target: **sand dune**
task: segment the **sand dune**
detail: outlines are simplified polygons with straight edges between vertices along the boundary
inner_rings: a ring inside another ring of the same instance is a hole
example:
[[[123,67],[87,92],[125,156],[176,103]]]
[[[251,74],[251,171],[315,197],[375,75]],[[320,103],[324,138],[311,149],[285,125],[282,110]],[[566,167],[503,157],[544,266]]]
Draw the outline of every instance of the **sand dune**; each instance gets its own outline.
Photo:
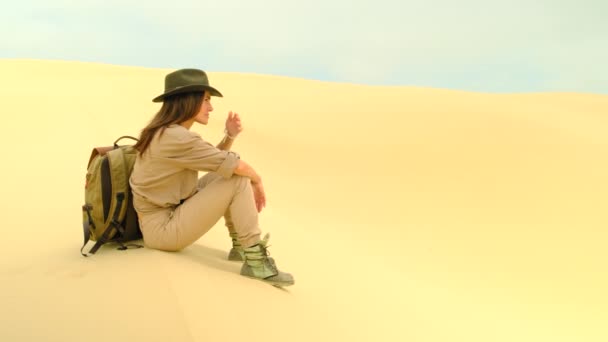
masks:
[[[194,245],[177,254],[144,249],[122,252],[106,246],[93,258],[80,257],[81,212],[86,163],[92,146],[109,145],[118,135],[137,135],[159,106],[150,100],[160,92],[166,70],[71,62],[1,60],[4,129],[0,139],[3,149],[2,176],[3,256],[0,262],[0,341],[394,341],[607,341],[608,309],[607,241],[608,237],[608,95],[564,93],[490,94],[410,87],[374,87],[259,75],[209,72],[211,82],[226,95],[215,100],[209,127],[194,127],[207,140],[218,143],[228,110],[240,112],[245,129],[233,148],[265,178],[269,206],[261,214],[262,229],[271,233],[271,253],[281,268],[296,275],[296,285],[284,291],[237,275],[240,265],[224,260],[230,244],[223,220]]]

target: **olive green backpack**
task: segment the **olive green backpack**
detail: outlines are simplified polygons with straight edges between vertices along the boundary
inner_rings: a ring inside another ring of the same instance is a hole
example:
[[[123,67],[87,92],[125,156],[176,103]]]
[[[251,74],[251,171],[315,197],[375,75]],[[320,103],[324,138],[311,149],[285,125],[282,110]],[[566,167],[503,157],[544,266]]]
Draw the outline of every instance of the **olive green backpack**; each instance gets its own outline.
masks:
[[[96,242],[89,252],[92,256],[104,243],[113,242],[120,244],[118,250],[126,250],[129,246],[139,248],[143,246],[133,244],[125,245],[126,242],[142,238],[136,211],[134,210],[129,182],[129,178],[133,168],[137,152],[132,145],[119,146],[118,143],[122,138],[137,139],[129,136],[123,136],[116,140],[112,146],[94,148],[89,159],[86,176],[85,191],[85,203],[82,207],[83,218],[84,243],[81,249],[81,255],[89,256],[82,251],[90,239]]]

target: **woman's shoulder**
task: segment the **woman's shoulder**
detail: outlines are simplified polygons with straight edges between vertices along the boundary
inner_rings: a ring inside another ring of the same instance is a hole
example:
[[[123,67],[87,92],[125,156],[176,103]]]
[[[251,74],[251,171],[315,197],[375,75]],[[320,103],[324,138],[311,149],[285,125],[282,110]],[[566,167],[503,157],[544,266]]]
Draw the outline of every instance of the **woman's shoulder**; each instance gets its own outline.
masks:
[[[178,155],[186,151],[189,151],[204,143],[199,135],[195,132],[193,132],[180,125],[169,125],[164,128],[160,134],[160,131],[153,141],[150,146],[151,154],[157,157],[172,156]]]
[[[184,141],[190,141],[194,139],[202,139],[199,134],[188,129],[178,124],[173,124],[166,127],[163,133],[163,137],[165,134],[169,138],[173,140]]]

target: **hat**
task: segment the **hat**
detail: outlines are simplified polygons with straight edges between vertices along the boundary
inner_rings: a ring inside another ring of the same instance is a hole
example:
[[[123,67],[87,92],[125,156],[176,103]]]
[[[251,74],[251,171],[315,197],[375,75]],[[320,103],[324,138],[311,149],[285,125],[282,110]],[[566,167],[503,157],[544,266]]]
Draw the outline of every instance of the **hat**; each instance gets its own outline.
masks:
[[[181,69],[165,75],[165,92],[153,99],[153,102],[162,102],[165,97],[181,93],[200,91],[209,91],[212,96],[224,97],[218,90],[217,90],[209,85],[208,77],[204,71],[197,69]]]

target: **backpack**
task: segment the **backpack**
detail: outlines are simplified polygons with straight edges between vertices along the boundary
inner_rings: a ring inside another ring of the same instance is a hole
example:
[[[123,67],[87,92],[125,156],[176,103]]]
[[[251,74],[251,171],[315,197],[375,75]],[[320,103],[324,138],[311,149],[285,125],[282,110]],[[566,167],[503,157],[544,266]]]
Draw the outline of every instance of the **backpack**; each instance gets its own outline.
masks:
[[[139,141],[131,136],[122,136],[116,140],[112,146],[94,148],[89,159],[86,176],[85,191],[85,203],[82,207],[83,220],[84,243],[81,249],[81,254],[85,257],[89,255],[82,252],[89,240],[97,241],[89,252],[92,256],[104,243],[113,242],[120,244],[119,250],[125,250],[129,247],[123,244],[129,241],[141,239],[142,235],[139,225],[137,214],[133,206],[132,196],[129,183],[129,179],[135,162],[137,152],[132,145],[119,146],[118,143],[123,137]],[[131,244],[132,247],[140,248],[144,246]]]

